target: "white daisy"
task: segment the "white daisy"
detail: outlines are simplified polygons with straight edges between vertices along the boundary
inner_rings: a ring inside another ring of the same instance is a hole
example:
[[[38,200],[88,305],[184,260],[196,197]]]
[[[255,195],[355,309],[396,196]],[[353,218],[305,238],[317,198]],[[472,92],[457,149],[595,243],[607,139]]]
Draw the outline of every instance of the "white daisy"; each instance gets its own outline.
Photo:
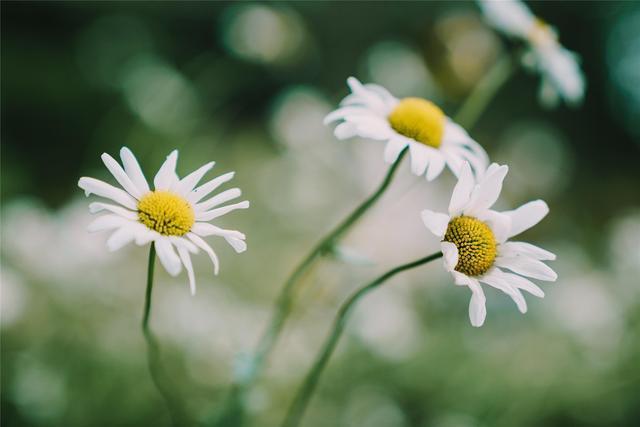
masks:
[[[151,190],[133,153],[124,146],[120,152],[123,167],[112,157],[104,152],[101,159],[123,189],[118,188],[97,179],[86,177],[80,178],[78,185],[88,195],[93,194],[113,201],[118,204],[94,202],[89,205],[90,213],[107,212],[94,220],[88,228],[91,232],[115,230],[107,241],[108,250],[115,251],[133,241],[140,246],[153,242],[159,259],[169,274],[176,277],[184,266],[188,275],[191,293],[195,294],[195,278],[190,256],[201,249],[209,255],[214,267],[214,273],[218,275],[219,265],[218,258],[213,249],[201,238],[207,236],[221,236],[239,253],[246,250],[245,235],[239,231],[222,229],[208,222],[236,209],[249,208],[249,201],[218,207],[224,203],[240,196],[242,192],[237,188],[229,189],[203,201],[212,191],[233,178],[234,172],[227,173],[196,187],[205,174],[213,167],[214,162],[210,162],[180,180],[175,172],[178,155],[177,149],[171,152],[154,178],[154,190]]]
[[[541,101],[546,105],[553,106],[557,104],[560,98],[569,104],[575,105],[580,103],[584,97],[585,87],[585,78],[580,68],[578,55],[564,48],[558,41],[558,35],[556,30],[544,21],[536,17],[521,0],[478,0],[479,5],[485,17],[492,26],[510,36],[525,41],[529,48],[523,59],[524,65],[543,76],[539,92]]]
[[[483,176],[476,184],[468,163],[463,166],[458,182],[453,191],[447,214],[424,210],[421,215],[426,227],[434,234],[442,239],[441,244],[445,269],[453,275],[455,284],[469,287],[472,292],[469,313],[472,325],[478,327],[482,325],[486,316],[485,297],[480,282],[501,290],[512,298],[521,312],[526,313],[527,304],[520,290],[524,290],[538,297],[544,297],[543,291],[526,277],[547,281],[556,281],[557,274],[542,261],[555,259],[555,254],[528,243],[508,240],[535,225],[549,212],[545,201],[538,200],[527,203],[512,211],[502,212],[493,211],[491,207],[499,197],[508,167],[491,164]]]
[[[335,136],[341,140],[357,136],[388,142],[383,156],[387,163],[394,163],[403,149],[408,146],[411,157],[411,171],[417,175],[426,175],[427,180],[431,181],[440,175],[446,164],[454,174],[458,174],[465,160],[470,163],[476,173],[484,172],[488,163],[488,156],[479,144],[473,140],[463,128],[444,115],[441,109],[431,102],[420,98],[411,98],[397,99],[381,86],[373,84],[362,85],[356,78],[350,77],[347,81],[352,93],[341,102],[341,107],[329,114],[325,119],[325,124],[335,121],[341,121],[334,130]]]

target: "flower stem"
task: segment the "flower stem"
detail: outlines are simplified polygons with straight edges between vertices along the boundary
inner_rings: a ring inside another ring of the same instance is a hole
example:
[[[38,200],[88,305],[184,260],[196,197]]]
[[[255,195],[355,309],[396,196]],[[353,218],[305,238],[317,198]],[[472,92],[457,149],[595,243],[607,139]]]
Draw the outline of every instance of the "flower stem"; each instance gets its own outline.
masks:
[[[258,374],[275,343],[292,308],[294,288],[304,274],[318,258],[330,252],[337,241],[380,197],[389,186],[396,171],[407,151],[408,147],[402,151],[397,159],[390,167],[380,187],[367,199],[360,205],[339,225],[314,247],[311,251],[295,269],[285,283],[276,303],[276,311],[266,332],[261,338],[254,362],[253,376],[251,380]]]
[[[338,342],[345,327],[348,317],[359,300],[368,293],[381,285],[393,276],[403,271],[420,266],[441,257],[443,253],[439,252],[415,261],[401,265],[390,270],[358,290],[341,306],[335,319],[333,328],[320,353],[307,375],[301,387],[298,391],[288,411],[282,427],[294,427],[298,425],[311,398],[315,390],[321,375]]]
[[[179,407],[175,405],[171,394],[168,387],[165,386],[165,382],[162,373],[160,358],[160,350],[158,342],[149,325],[153,284],[153,280],[155,261],[155,245],[152,243],[150,248],[147,277],[147,283],[142,324],[142,329],[147,345],[147,356],[148,368],[153,382],[156,388],[165,401],[171,417],[172,425],[176,427],[183,424],[179,421],[183,418]]]
[[[454,117],[454,121],[466,129],[473,127],[486,108],[488,104],[502,87],[515,72],[517,63],[519,62],[519,56],[503,55],[496,61],[488,72],[474,88]]]
[[[147,275],[147,284],[145,296],[144,312],[143,315],[142,328],[145,335],[151,334],[149,327],[149,321],[151,306],[151,299],[152,295],[153,281],[155,262],[155,256],[156,252],[154,243],[152,243],[150,249],[148,264]]]
[[[280,334],[293,306],[293,302],[296,285],[317,259],[332,251],[335,244],[363,215],[383,194],[390,184],[402,160],[408,152],[408,147],[402,150],[397,159],[389,168],[384,180],[375,192],[355,209],[350,215],[314,247],[293,271],[286,281],[276,301],[274,313],[268,326],[260,340],[248,370],[244,375],[234,386],[229,397],[226,409],[217,423],[218,426],[238,425],[239,421],[235,418],[233,423],[229,424],[230,417],[241,417],[243,395],[250,387],[260,373]]]

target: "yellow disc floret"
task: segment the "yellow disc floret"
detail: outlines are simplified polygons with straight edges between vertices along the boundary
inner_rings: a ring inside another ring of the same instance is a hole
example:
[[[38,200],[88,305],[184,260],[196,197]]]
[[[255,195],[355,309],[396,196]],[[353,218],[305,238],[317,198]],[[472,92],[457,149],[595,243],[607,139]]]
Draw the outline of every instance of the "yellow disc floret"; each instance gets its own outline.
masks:
[[[190,203],[182,197],[174,193],[167,191],[153,191],[141,198],[138,204],[138,217],[141,223],[163,235],[172,236],[181,236],[190,231],[195,221],[195,217],[193,209]]]
[[[487,272],[493,264],[497,254],[497,244],[493,232],[487,224],[475,218],[467,216],[460,216],[450,220],[443,240],[455,244],[458,250],[458,261],[455,270],[468,276],[478,276]]]
[[[446,118],[441,109],[431,102],[420,98],[403,98],[388,116],[389,123],[394,130],[402,135],[420,142],[431,147],[438,148],[441,144]]]

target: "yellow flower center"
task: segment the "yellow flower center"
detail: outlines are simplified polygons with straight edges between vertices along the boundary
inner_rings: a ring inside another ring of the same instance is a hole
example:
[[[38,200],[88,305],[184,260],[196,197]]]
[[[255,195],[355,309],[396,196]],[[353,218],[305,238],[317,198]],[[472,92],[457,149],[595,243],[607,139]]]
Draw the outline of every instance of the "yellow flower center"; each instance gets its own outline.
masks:
[[[455,244],[458,250],[458,261],[455,270],[468,276],[478,276],[487,272],[493,264],[497,254],[497,244],[493,233],[489,226],[483,222],[475,218],[467,216],[460,216],[450,220],[443,240]]]
[[[528,31],[528,38],[530,43],[535,45],[539,45],[552,44],[557,42],[557,36],[551,26],[544,21],[538,18],[535,18],[532,28]]]
[[[166,191],[153,191],[141,198],[138,204],[138,217],[141,223],[163,235],[174,236],[181,236],[189,232],[195,221],[195,215],[192,207],[190,203],[182,197],[174,193]]]
[[[392,128],[400,134],[413,139],[431,147],[438,148],[441,144],[446,118],[441,109],[431,102],[420,98],[403,98],[389,115],[388,120]]]

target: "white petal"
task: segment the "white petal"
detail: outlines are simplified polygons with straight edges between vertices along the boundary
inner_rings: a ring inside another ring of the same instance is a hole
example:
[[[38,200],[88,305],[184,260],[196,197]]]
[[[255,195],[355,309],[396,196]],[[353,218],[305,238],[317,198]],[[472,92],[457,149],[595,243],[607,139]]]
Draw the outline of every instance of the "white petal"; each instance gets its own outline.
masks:
[[[246,243],[243,239],[232,237],[225,237],[225,239],[230,246],[237,252],[235,253],[241,253],[245,251],[246,251],[247,247]]]
[[[424,174],[430,159],[430,152],[424,144],[416,143],[410,143],[409,145],[411,157],[411,171],[416,175],[420,176]]]
[[[400,153],[406,146],[406,142],[396,138],[391,138],[387,143],[385,147],[384,154],[384,161],[390,164],[395,163]]]
[[[443,156],[445,160],[447,165],[453,174],[457,177],[459,176],[462,166],[464,162],[462,158],[461,158],[455,153],[445,147],[441,146],[440,151]]]
[[[445,153],[456,159],[461,163],[465,162],[469,162],[477,183],[484,177],[487,168],[487,159],[483,156],[478,156],[472,151],[462,146],[449,144],[441,146],[440,150],[444,155]],[[452,170],[454,175],[458,176],[459,170]]]
[[[518,308],[518,309],[522,314],[526,313],[528,309],[527,305],[526,300],[518,288],[513,288],[513,293],[510,295],[513,300],[516,304]]]
[[[541,261],[526,256],[510,257],[502,257],[500,256],[495,259],[495,264],[496,266],[508,269],[518,274],[537,279],[547,281],[555,281],[557,278],[557,274],[549,267]]]
[[[459,254],[456,245],[450,242],[441,242],[441,250],[443,254],[445,269],[450,272],[454,271],[454,270],[458,263],[458,258]]]
[[[155,190],[169,190],[177,183],[176,166],[178,155],[178,151],[174,149],[167,157],[165,161],[159,170],[154,178],[154,186]]]
[[[125,218],[129,220],[138,220],[138,214],[132,211],[116,205],[98,202],[94,202],[89,204],[89,209],[90,213],[96,213],[105,210],[109,211]]]
[[[585,85],[586,85],[584,77],[579,65],[579,59],[576,54],[566,49],[557,43],[539,43],[534,46],[534,51],[537,61],[538,70],[543,76],[540,94],[542,100],[550,106],[554,106],[558,101],[560,95],[570,106],[575,106],[580,104],[584,95]]]
[[[478,279],[481,281],[495,288],[500,290],[512,298],[512,299],[516,304],[520,312],[525,313],[527,309],[526,301],[518,289],[508,283],[501,275],[501,270],[494,268]]]
[[[164,236],[155,241],[155,245],[158,256],[162,264],[166,270],[170,275],[175,277],[180,273],[182,266],[181,260],[180,260],[168,238]]]
[[[426,209],[421,212],[421,217],[426,227],[436,236],[441,238],[445,235],[450,219],[448,215],[441,213],[437,213]]]
[[[176,248],[181,247],[185,249],[189,252],[195,254],[199,252],[199,248],[190,241],[180,236],[169,236],[170,241]]]
[[[192,191],[186,198],[192,203],[196,203],[203,198],[209,194],[221,185],[231,180],[234,176],[236,172],[230,172],[215,178]]]
[[[363,86],[371,91],[376,93],[385,103],[390,105],[393,104],[397,104],[398,99],[393,96],[387,89],[380,85],[370,83]]]
[[[448,118],[442,144],[440,148],[455,148],[461,150],[466,153],[465,157],[469,157],[472,168],[475,164],[478,170],[475,170],[476,176],[485,172],[489,163],[488,155],[481,145],[472,138],[469,135],[462,127]]]
[[[372,114],[371,110],[363,106],[345,106],[337,109],[328,114],[322,122],[326,125],[337,120],[344,120],[348,116],[359,115],[363,116],[367,116]]]
[[[511,218],[507,215],[503,213],[491,210],[487,210],[480,213],[477,218],[487,224],[493,232],[494,236],[498,243],[505,242],[508,237],[509,232],[511,228]]]
[[[497,29],[504,32],[509,35],[525,38],[534,24],[534,16],[523,1],[506,1],[484,0],[479,0],[478,3],[486,19]]]
[[[450,271],[454,278],[454,283],[459,286],[470,286],[471,282],[475,280],[464,274],[456,271]]]
[[[364,87],[355,77],[350,77],[347,79],[347,83],[353,93],[360,97],[366,105],[376,111],[377,113],[382,114],[386,113],[387,106],[380,96],[374,91],[372,91]]]
[[[190,286],[191,295],[195,295],[196,289],[195,279],[193,267],[191,261],[188,250],[182,246],[177,246],[178,255],[187,272],[188,277]]]
[[[250,207],[249,201],[245,201],[238,203],[229,205],[204,212],[196,212],[196,221],[209,221],[224,215],[234,210],[239,209],[245,209]]]
[[[499,196],[502,189],[502,183],[508,171],[508,166],[505,165],[499,166],[493,167],[491,165],[486,174],[473,191],[471,197],[469,204],[464,209],[464,213],[474,216],[483,211],[490,208],[495,203]]]
[[[227,202],[241,196],[241,190],[238,188],[233,188],[220,193],[204,202],[195,205],[195,211],[205,211],[210,209],[214,207]]]
[[[131,229],[135,236],[135,243],[140,246],[145,245],[161,237],[161,235],[155,231],[138,222],[136,222],[131,224]]]
[[[472,172],[469,163],[465,161],[460,171],[458,181],[453,191],[449,207],[449,216],[454,217],[460,215],[464,207],[469,201],[471,193],[475,185],[475,180]]]
[[[206,173],[213,168],[216,162],[209,162],[196,170],[182,179],[177,187],[178,194],[185,196],[189,194],[199,182]]]
[[[357,131],[358,135],[367,138],[378,140],[385,140],[395,135],[400,135],[392,130],[387,121],[374,116],[345,116],[345,122],[353,124],[357,126]]]
[[[512,237],[519,234],[535,225],[545,217],[549,211],[547,204],[541,200],[537,200],[525,204],[514,210],[505,212],[504,213],[511,217],[511,229],[508,237]]]
[[[523,254],[539,260],[555,260],[556,256],[555,254],[532,244],[524,242],[515,242],[509,241],[501,245],[499,252],[501,256],[507,257],[516,256],[519,254]]]
[[[485,320],[486,316],[486,299],[483,291],[479,283],[475,280],[470,280],[469,287],[472,291],[472,295],[469,306],[469,315],[472,326],[477,327],[482,326]]]
[[[89,224],[87,228],[88,232],[96,232],[118,228],[130,221],[126,219],[119,215],[111,214],[107,214],[98,217]]]
[[[214,274],[217,275],[219,271],[219,260],[217,256],[213,250],[202,238],[197,235],[193,233],[187,233],[186,235],[193,243],[206,252],[209,256],[213,264],[214,268]]]
[[[101,157],[104,163],[107,168],[122,187],[131,195],[139,200],[142,194],[139,190],[134,184],[124,170],[116,160],[107,153],[103,153]]]
[[[203,222],[196,222],[192,228],[192,232],[200,236],[209,236],[214,235],[223,237],[227,237],[244,240],[246,235],[236,230],[223,229],[212,224],[207,223]]]
[[[445,124],[444,132],[442,137],[443,141],[448,143],[453,142],[471,139],[467,131],[461,126],[449,118],[447,117]]]
[[[347,139],[353,137],[357,135],[357,126],[352,123],[344,122],[339,124],[338,124],[334,130],[334,134],[337,139],[342,140]]]
[[[502,272],[503,277],[510,283],[514,286],[520,289],[524,290],[537,297],[542,298],[544,297],[544,292],[539,287],[529,280],[525,278],[512,273]]]
[[[107,246],[110,252],[116,251],[123,247],[135,239],[135,234],[133,233],[131,228],[126,225],[123,225],[111,235],[107,241]]]
[[[98,196],[110,199],[130,209],[135,210],[137,209],[137,203],[135,199],[126,192],[102,181],[93,178],[85,177],[81,177],[78,183],[78,186],[85,191],[85,195],[88,196],[93,193]]]
[[[146,179],[141,169],[137,160],[131,151],[126,147],[122,147],[120,151],[120,156],[126,173],[134,184],[138,189],[141,194],[148,193],[150,189]]]
[[[444,157],[441,153],[436,151],[431,156],[427,171],[426,176],[427,181],[432,181],[439,176],[442,172],[444,168],[446,163]]]

